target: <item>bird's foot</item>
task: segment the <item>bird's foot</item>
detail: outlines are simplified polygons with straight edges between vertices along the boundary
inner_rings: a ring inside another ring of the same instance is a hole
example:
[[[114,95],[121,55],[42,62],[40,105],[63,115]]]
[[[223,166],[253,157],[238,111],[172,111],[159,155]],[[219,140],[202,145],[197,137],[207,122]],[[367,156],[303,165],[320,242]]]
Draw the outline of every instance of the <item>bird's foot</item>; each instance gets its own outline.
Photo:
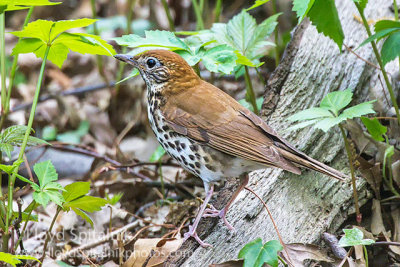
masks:
[[[195,228],[191,225],[189,225],[189,230],[188,232],[184,234],[184,238],[183,242],[184,242],[191,237],[193,237],[203,248],[208,247],[212,247],[212,245],[205,242],[200,239],[197,233]]]
[[[230,231],[234,231],[236,229],[227,221],[226,216],[226,209],[224,208],[220,210],[216,209],[215,207],[211,205],[211,208],[209,208],[205,209],[205,211],[202,217],[218,217],[223,220],[223,221],[226,226]]]

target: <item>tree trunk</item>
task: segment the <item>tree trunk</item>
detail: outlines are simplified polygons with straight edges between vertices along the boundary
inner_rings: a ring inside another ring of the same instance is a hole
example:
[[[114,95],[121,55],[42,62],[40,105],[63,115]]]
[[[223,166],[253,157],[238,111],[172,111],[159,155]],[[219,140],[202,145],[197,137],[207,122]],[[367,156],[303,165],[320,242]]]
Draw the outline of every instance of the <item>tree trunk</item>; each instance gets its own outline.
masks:
[[[262,112],[264,119],[284,137],[310,156],[350,175],[343,141],[338,128],[331,129],[327,134],[309,127],[293,132],[285,132],[289,125],[286,119],[292,114],[314,106],[318,106],[322,98],[329,92],[351,88],[354,92],[354,100],[351,105],[372,99],[384,99],[382,88],[378,78],[379,71],[344,48],[341,52],[335,43],[318,32],[309,21],[305,20],[294,31],[292,40],[286,50],[282,62],[268,82]],[[348,217],[354,213],[354,205],[350,183],[342,183],[313,171],[304,170],[300,176],[277,169],[266,169],[251,173],[249,186],[261,196],[270,209],[285,242],[319,243],[323,232],[335,232]],[[274,228],[265,210],[259,200],[249,192],[244,190],[239,196],[228,212],[227,219],[237,229],[234,234],[230,233],[223,224],[216,219],[203,219],[198,232],[204,241],[213,245],[213,248],[200,248],[192,238],[184,243],[179,250],[169,257],[166,266],[207,266],[213,263],[218,263],[237,258],[239,250],[247,243],[259,237],[265,242],[274,239],[278,239]],[[336,4],[345,36],[345,45],[354,49],[368,37],[354,5],[352,0],[337,0]],[[367,18],[375,20],[393,16],[390,10],[391,0],[374,0],[369,2],[366,11]],[[222,206],[233,192],[233,183],[229,183],[215,196],[214,205],[218,208]],[[364,204],[372,196],[367,190],[364,180],[358,179],[357,184],[360,205]],[[363,58],[369,61],[376,62],[371,45],[369,44],[355,51]],[[395,63],[386,65],[388,70],[394,70]],[[380,110],[389,108],[381,103]]]

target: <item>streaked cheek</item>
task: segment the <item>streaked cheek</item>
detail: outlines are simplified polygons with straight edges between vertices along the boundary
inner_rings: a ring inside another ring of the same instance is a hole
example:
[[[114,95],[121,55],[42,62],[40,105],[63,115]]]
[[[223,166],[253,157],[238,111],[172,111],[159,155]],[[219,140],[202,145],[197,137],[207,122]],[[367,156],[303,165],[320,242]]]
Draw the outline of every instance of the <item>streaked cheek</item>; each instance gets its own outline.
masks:
[[[155,82],[164,82],[168,80],[170,76],[169,71],[163,68],[159,68],[161,69],[158,69],[152,73],[153,78],[157,81]]]

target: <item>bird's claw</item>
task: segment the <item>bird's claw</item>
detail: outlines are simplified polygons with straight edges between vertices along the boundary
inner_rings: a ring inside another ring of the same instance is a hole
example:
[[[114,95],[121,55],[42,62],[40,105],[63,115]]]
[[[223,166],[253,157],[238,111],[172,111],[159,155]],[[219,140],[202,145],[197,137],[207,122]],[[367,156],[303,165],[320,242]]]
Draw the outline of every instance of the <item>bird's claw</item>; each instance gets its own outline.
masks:
[[[226,226],[230,231],[234,231],[236,229],[227,221],[226,216],[226,210],[224,209],[218,210],[214,207],[211,204],[211,208],[205,209],[204,213],[202,217],[218,217],[223,220],[223,221]]]
[[[192,237],[204,248],[208,247],[212,247],[212,245],[205,242],[200,239],[195,229],[194,230],[192,225],[189,226],[189,230],[188,232],[184,234],[184,238],[183,242],[184,242],[190,238],[191,237]]]

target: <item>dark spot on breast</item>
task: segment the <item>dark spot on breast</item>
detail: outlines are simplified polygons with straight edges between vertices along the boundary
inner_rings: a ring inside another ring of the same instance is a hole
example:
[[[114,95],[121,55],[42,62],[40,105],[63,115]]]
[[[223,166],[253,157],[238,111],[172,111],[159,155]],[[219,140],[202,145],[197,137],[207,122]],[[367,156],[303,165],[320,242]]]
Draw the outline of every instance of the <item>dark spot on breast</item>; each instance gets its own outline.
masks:
[[[213,171],[217,170],[215,168],[215,167],[210,164],[206,164],[205,167],[210,170]]]
[[[189,158],[193,161],[195,159],[194,155],[190,154],[192,155],[189,155]]]
[[[184,164],[187,165],[188,164],[186,159],[185,156],[182,155],[180,156]]]
[[[206,163],[207,163],[211,160],[206,156],[204,157],[203,158]]]
[[[180,152],[183,150],[178,146],[177,147],[177,151]]]
[[[198,169],[194,169],[194,172],[198,175],[200,175],[200,171]]]
[[[177,147],[180,145],[180,142],[177,140],[176,139],[175,143]]]
[[[167,131],[169,130],[169,127],[166,125],[165,124],[162,128],[162,130]]]
[[[181,145],[182,149],[185,149],[186,148],[186,144],[184,143],[180,143],[180,147]]]
[[[198,168],[202,167],[201,166],[199,162],[195,162],[195,166]]]
[[[167,141],[169,139],[169,135],[168,134],[164,134],[164,137]]]
[[[175,149],[175,145],[171,142],[168,142],[169,147],[172,147],[170,148]]]
[[[195,153],[195,157],[200,160],[201,158],[201,157],[199,153]]]
[[[189,165],[193,170],[195,167],[195,165],[191,163],[189,163]]]
[[[197,152],[199,149],[198,145],[190,145],[190,149],[194,152]]]

